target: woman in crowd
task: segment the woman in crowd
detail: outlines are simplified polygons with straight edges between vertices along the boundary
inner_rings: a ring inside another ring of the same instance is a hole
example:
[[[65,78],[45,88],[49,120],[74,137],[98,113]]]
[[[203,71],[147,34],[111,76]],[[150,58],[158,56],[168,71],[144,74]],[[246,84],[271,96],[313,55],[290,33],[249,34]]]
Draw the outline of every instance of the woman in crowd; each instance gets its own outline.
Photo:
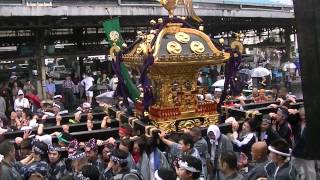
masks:
[[[120,143],[118,148],[123,151],[127,153],[128,155],[126,159],[127,161],[127,166],[131,169],[136,169],[136,165],[133,158],[132,153],[131,155],[132,144],[131,140],[128,138],[124,138],[120,140]]]
[[[31,94],[35,94],[35,87],[32,85],[30,80],[27,80],[23,87],[23,89],[26,94],[31,93]]]
[[[227,151],[232,151],[233,147],[231,142],[229,138],[225,135],[221,133],[219,127],[216,125],[210,125],[207,130],[208,154],[207,160],[208,178],[209,180],[218,179],[222,178],[223,176],[218,166],[219,166],[219,158],[222,152]]]
[[[97,80],[97,84],[100,91],[100,93],[102,93],[106,91],[107,89],[108,91],[109,79],[106,74],[107,73],[103,73],[101,78],[100,76]]]
[[[157,145],[155,139],[151,137],[145,137],[144,139],[140,138],[136,140],[135,140],[134,144],[133,153],[135,161],[137,165],[138,171],[139,169],[141,173],[145,180],[146,179],[154,179],[154,173],[161,168],[169,168],[169,164],[163,152],[160,151],[157,147]],[[137,159],[136,153],[139,152],[140,157],[138,158]]]
[[[253,131],[254,124],[252,120],[248,120],[244,122],[242,126],[242,130],[240,134],[236,138],[234,135],[230,136],[233,144],[234,145],[234,149],[236,152],[240,152],[244,153],[251,161],[251,147],[256,141],[256,137],[254,132]]]
[[[27,98],[24,97],[24,92],[21,90],[19,90],[18,93],[18,97],[15,99],[14,104],[14,110],[17,111],[19,107],[21,109],[24,108],[30,108],[30,104]]]
[[[18,93],[18,92],[20,89],[20,87],[19,87],[17,82],[15,82],[17,81],[13,82],[13,86],[11,91],[12,95],[13,103],[17,97]]]

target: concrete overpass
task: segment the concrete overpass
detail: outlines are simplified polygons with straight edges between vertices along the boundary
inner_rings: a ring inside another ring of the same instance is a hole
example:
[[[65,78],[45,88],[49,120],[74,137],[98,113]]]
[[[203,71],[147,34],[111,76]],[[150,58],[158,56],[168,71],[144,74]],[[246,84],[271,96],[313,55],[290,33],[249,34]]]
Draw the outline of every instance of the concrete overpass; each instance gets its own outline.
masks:
[[[140,1],[136,0],[65,0],[0,0],[0,47],[13,46],[18,46],[22,44],[33,44],[37,39],[37,35],[39,31],[43,31],[43,42],[46,44],[53,44],[57,42],[64,43],[87,44],[99,44],[104,38],[102,26],[102,22],[112,16],[119,16],[124,38],[134,37],[137,30],[146,30],[150,20],[160,17],[167,16],[166,10],[155,0],[144,0]],[[278,27],[289,29],[294,25],[294,20],[293,7],[289,5],[280,4],[270,0],[193,0],[195,11],[204,19],[205,29],[206,33],[216,34],[222,32],[246,30],[256,30],[261,31]],[[178,7],[176,11],[176,15],[185,15],[185,11],[182,7]]]
[[[149,20],[168,15],[166,11],[160,4],[154,0],[93,0],[89,1],[81,0],[0,0],[0,46],[4,46],[31,42],[35,40],[35,29],[41,29],[45,30],[45,43],[51,43],[57,41],[70,43],[74,40],[78,41],[82,39],[88,42],[100,42],[103,38],[102,22],[112,16],[120,16],[120,23],[126,37],[134,36],[136,30],[144,29],[149,24]],[[225,31],[234,31],[255,29],[259,30],[278,27],[286,28],[294,26],[294,21],[293,6],[280,4],[271,3],[271,0],[193,0],[195,11],[204,19],[205,31],[213,34]],[[185,15],[184,9],[181,6],[176,11],[176,15]],[[42,1],[47,3],[33,3]],[[16,38],[18,34],[20,37]],[[264,3],[269,1],[270,3]]]
[[[124,38],[127,40],[135,36],[137,30],[146,30],[150,20],[160,17],[167,16],[166,10],[155,0],[81,0],[0,0],[0,47],[15,46],[20,46],[37,47],[36,42],[40,41],[45,45],[50,45],[58,43],[71,43],[76,45],[75,49],[82,51],[88,49],[88,52],[92,52],[89,46],[101,44],[104,38],[102,26],[102,22],[112,16],[119,16]],[[195,11],[204,19],[205,29],[206,33],[216,34],[222,32],[246,30],[253,30],[261,31],[278,27],[286,29],[291,29],[294,24],[293,6],[276,3],[270,0],[193,0]],[[14,57],[11,53],[1,52],[1,57],[6,59],[22,57],[18,52]],[[176,15],[185,15],[184,9],[181,6],[176,9]]]
[[[159,3],[152,0],[139,1],[137,0],[134,1],[128,0],[129,1],[113,0],[77,1],[73,0],[48,0],[51,2],[37,5],[29,3],[27,2],[31,0],[16,0],[10,1],[16,3],[1,3],[1,2],[11,2],[6,0],[0,0],[0,15],[1,17],[24,16],[36,17],[47,16],[104,16],[108,15],[117,16],[167,16],[167,11],[161,7]],[[288,5],[276,4],[252,3],[244,3],[247,1],[227,1],[217,0],[213,1],[205,0],[194,0],[194,6],[195,10],[199,16],[206,17],[220,16],[221,17],[249,17],[272,18],[293,18],[293,7]],[[185,15],[183,8],[179,7],[176,11],[176,15]],[[46,1],[46,0],[32,0],[35,1]],[[108,14],[106,11],[107,8]]]

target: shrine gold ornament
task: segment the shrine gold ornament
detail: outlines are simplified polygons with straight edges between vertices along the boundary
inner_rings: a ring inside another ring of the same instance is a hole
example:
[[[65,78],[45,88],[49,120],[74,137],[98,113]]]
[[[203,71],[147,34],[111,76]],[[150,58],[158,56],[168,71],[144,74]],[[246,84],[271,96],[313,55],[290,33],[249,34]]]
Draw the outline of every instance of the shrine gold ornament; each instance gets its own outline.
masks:
[[[190,36],[187,34],[183,32],[179,32],[175,34],[175,37],[178,42],[183,43],[188,43],[190,40]]]
[[[204,31],[204,26],[200,25],[202,26],[199,26],[199,30],[202,31]]]
[[[203,44],[199,41],[192,41],[190,45],[190,47],[192,51],[193,52],[197,54],[202,54],[205,50],[205,48]]]
[[[174,16],[174,11],[176,8],[178,4],[184,5],[184,7],[188,16],[189,17],[190,17],[198,22],[202,22],[202,19],[196,15],[195,10],[194,12],[192,0],[158,0],[163,7],[167,10],[169,14],[169,18],[173,18]]]
[[[148,34],[146,40],[147,43],[151,43],[155,36],[154,34]]]
[[[243,51],[243,46],[241,42],[239,41],[233,41],[230,46],[232,49],[237,49],[241,54]]]
[[[158,18],[157,22],[160,24],[164,23],[163,22],[163,19],[162,18]]]
[[[143,54],[147,54],[148,50],[148,47],[146,43],[142,43],[140,44],[139,45],[139,46],[136,51],[136,53],[140,55]]]
[[[224,38],[220,38],[219,41],[219,42],[223,47],[224,43]]]
[[[182,49],[181,45],[177,42],[175,41],[170,41],[167,45],[167,51],[171,54],[179,54],[181,53]]]
[[[109,33],[109,37],[112,42],[116,42],[119,38],[120,36],[118,32],[116,31],[112,31]]]
[[[150,22],[151,25],[155,25],[156,23],[156,22],[153,18]]]
[[[242,53],[244,48],[243,49],[243,45],[240,40],[240,35],[242,34],[236,33],[235,34],[235,38],[236,36],[235,41],[232,42],[230,46],[232,49],[236,49],[241,53]]]
[[[120,51],[120,47],[118,46],[114,43],[112,47],[110,48],[109,53],[112,59],[115,60],[116,56],[116,54]]]

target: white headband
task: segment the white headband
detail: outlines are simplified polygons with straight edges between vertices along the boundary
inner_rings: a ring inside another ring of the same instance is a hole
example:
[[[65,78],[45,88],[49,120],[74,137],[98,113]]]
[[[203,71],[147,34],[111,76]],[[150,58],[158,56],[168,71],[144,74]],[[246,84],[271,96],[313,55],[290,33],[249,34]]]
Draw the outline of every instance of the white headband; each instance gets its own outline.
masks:
[[[279,155],[286,156],[286,157],[290,157],[291,155],[291,150],[289,147],[289,153],[287,153],[281,152],[275,149],[271,146],[268,146],[268,150]]]
[[[180,168],[182,168],[191,172],[201,172],[193,167],[188,166],[188,163],[186,162],[184,162],[180,160],[178,163]]]
[[[33,150],[42,155],[46,153],[38,147],[37,146],[33,146]]]
[[[60,109],[61,108],[58,104],[54,103],[53,102],[53,106],[59,108]]]
[[[4,157],[1,153],[0,156],[0,164],[4,158]],[[161,180],[160,178],[159,180]]]
[[[156,170],[154,175],[155,179],[156,180],[165,180],[161,178],[158,173],[158,170]]]
[[[54,99],[61,98],[63,97],[60,95],[56,95],[53,97]]]

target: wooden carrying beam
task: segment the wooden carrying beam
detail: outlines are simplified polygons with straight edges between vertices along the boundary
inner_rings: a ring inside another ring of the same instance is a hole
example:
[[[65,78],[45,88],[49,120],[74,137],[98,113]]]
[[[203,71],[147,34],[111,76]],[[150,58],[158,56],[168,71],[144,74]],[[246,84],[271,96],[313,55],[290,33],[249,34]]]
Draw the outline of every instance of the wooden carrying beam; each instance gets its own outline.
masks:
[[[105,115],[106,117],[106,113],[104,112],[97,112],[93,113],[94,120],[95,119],[97,119],[102,120]],[[66,115],[62,115],[61,118],[62,116],[62,121],[66,121],[65,122],[69,121],[69,119],[74,119],[75,117],[75,115],[73,114],[68,114]],[[54,117],[50,117],[46,119],[45,123],[51,124],[55,124],[56,122],[56,118]],[[86,113],[82,113],[84,114],[81,114],[81,118],[80,122],[86,122],[87,118],[87,114]]]
[[[116,139],[118,139],[119,138],[118,133],[118,128],[108,128],[104,129],[100,129],[91,131],[86,131],[74,132],[70,134],[79,141],[82,142],[90,140],[92,138],[98,139],[102,139],[104,140],[109,138],[112,137]],[[53,141],[56,142],[57,140],[58,139],[54,138]]]
[[[275,104],[279,105],[280,103],[280,101],[267,101],[269,102],[259,103],[246,104],[242,106],[244,110],[254,109],[258,108],[265,107],[269,106],[271,104]],[[296,99],[296,103],[298,104],[299,103],[303,103],[303,99]]]
[[[69,126],[69,130],[70,132],[74,132],[87,131],[87,123],[85,122],[81,122],[83,123],[71,124]],[[18,131],[4,133],[5,138],[8,139],[13,139],[17,137],[22,137],[24,133],[25,132],[20,130]],[[44,134],[50,134],[54,132],[60,132],[62,131],[62,127],[60,126],[53,126],[49,127],[45,127],[44,130]],[[103,121],[93,121],[93,130],[100,129],[101,129],[101,122]],[[108,126],[112,128],[118,127],[118,121],[114,120],[112,120],[110,125]],[[36,134],[37,133],[37,129],[33,129],[35,130],[32,130],[32,134]]]

